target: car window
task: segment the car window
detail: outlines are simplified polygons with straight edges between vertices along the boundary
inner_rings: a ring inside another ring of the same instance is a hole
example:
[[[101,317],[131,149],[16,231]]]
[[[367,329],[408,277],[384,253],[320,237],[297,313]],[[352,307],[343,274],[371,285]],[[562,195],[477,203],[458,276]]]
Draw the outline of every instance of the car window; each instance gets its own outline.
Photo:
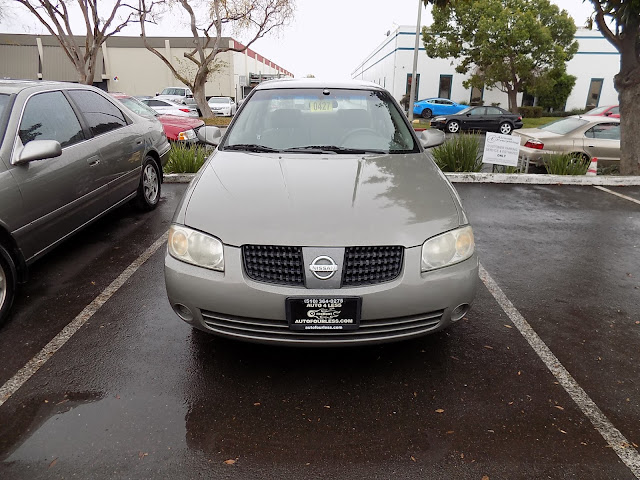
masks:
[[[127,125],[124,115],[116,106],[103,96],[95,92],[87,90],[69,90],[68,94],[76,104],[87,121],[89,125],[90,130],[94,136],[102,134]]]
[[[601,115],[606,111],[608,107],[604,106],[605,107],[598,107],[593,109],[586,112],[585,111],[585,115]]]
[[[183,88],[166,88],[160,93],[163,95],[170,95],[185,96],[185,92]]]
[[[84,135],[78,119],[67,99],[61,91],[55,91],[36,94],[27,101],[20,124],[19,136],[24,146],[32,140],[57,140],[63,148],[84,140]]]
[[[612,114],[617,114],[621,113],[619,111],[619,107],[617,106],[611,109],[609,113]]]
[[[227,98],[210,98],[208,102],[208,103],[215,104],[229,104],[229,99]]]
[[[148,118],[157,117],[158,113],[140,101],[132,97],[123,97],[118,99],[122,103],[128,108],[137,114]]]
[[[10,100],[10,95],[6,94],[0,94],[0,144],[2,143],[5,132],[5,122],[8,116]]]
[[[440,102],[444,105],[451,105],[454,103],[448,100],[443,100]]]
[[[563,135],[575,130],[580,127],[585,125],[589,122],[583,119],[577,118],[569,117],[552,122],[538,127],[539,129],[553,133]]]
[[[222,149],[241,149],[243,145],[260,146],[279,150],[312,148],[340,153],[340,149],[346,149],[394,153],[418,152],[419,148],[402,113],[385,92],[374,90],[357,90],[335,89],[329,90],[315,89],[277,89],[258,91],[247,101],[228,133]]]
[[[479,108],[474,108],[469,111],[468,113],[473,116],[476,116],[485,115],[486,109],[486,107],[477,107]]]
[[[503,113],[502,110],[499,109],[495,107],[486,107],[486,114],[491,115],[499,115]]]
[[[585,136],[589,138],[601,139],[616,140],[620,140],[620,123],[602,123],[594,126],[585,132]]]

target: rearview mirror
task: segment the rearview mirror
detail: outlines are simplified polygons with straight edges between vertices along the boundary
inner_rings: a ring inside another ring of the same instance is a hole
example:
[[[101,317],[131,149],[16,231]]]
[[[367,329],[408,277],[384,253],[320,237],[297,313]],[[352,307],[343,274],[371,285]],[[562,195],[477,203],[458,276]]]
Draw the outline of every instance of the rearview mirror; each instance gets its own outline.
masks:
[[[210,126],[202,126],[197,132],[197,136],[200,141],[206,144],[215,146],[219,145],[221,138],[221,131],[218,127]]]
[[[26,144],[20,153],[17,160],[12,163],[17,164],[22,164],[30,162],[30,161],[39,160],[61,156],[62,150],[61,145],[58,141],[52,140],[32,140]]]
[[[445,140],[445,134],[443,131],[435,129],[428,129],[420,132],[419,138],[421,145],[425,148],[431,148],[442,144]]]

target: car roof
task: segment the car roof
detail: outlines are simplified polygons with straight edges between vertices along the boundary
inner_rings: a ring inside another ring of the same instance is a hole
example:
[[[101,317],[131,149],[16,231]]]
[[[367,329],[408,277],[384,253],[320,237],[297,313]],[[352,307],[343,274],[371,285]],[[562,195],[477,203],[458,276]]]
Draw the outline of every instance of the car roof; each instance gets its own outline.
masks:
[[[265,81],[254,88],[257,90],[280,89],[313,88],[329,88],[363,90],[384,90],[382,87],[374,83],[358,80],[326,80],[311,78],[295,79],[288,78],[284,79],[276,79]]]
[[[68,82],[47,81],[37,80],[0,80],[0,93],[11,94],[17,93],[25,89],[42,90],[47,90],[53,87],[65,88],[76,87],[83,87],[94,88],[87,85]]]

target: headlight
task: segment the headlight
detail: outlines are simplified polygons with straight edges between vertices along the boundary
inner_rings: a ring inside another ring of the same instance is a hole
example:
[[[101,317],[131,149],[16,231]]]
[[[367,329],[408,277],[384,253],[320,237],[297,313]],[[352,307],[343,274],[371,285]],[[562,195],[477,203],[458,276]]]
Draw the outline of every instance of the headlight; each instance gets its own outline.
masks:
[[[177,135],[178,140],[182,140],[182,141],[186,140],[190,140],[196,138],[196,134],[194,130],[193,129],[189,129],[189,130],[178,133],[178,137]]]
[[[464,261],[473,255],[475,248],[473,232],[471,226],[467,226],[439,235],[428,240],[422,245],[421,268],[423,272],[440,268]]]
[[[444,117],[436,117],[431,120],[434,122],[439,122],[444,121],[447,119]]]
[[[224,267],[223,244],[216,238],[183,226],[173,225],[169,228],[168,245],[168,251],[171,256],[177,259],[191,264],[210,269],[220,271],[224,271]]]

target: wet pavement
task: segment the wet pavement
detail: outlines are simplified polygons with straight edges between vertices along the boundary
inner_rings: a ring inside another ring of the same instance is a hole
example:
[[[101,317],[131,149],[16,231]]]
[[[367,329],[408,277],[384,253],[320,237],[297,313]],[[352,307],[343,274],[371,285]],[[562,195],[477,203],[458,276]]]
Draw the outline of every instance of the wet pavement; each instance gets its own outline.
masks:
[[[192,330],[171,311],[163,286],[163,247],[153,254],[66,344],[0,408],[0,479],[70,478],[299,478],[560,479],[636,479],[515,327],[487,288],[481,283],[473,310],[453,328],[418,340],[382,346],[341,349],[300,349],[267,347],[224,340]],[[640,205],[590,187],[457,184],[474,229],[481,262],[512,303],[610,421],[631,443],[640,444],[640,236]],[[0,332],[0,375],[4,384],[134,260],[166,231],[175,206],[186,185],[164,185],[161,207],[148,215],[127,207],[117,210],[35,265],[30,282],[21,289],[10,321]],[[640,186],[609,189],[640,199]]]

